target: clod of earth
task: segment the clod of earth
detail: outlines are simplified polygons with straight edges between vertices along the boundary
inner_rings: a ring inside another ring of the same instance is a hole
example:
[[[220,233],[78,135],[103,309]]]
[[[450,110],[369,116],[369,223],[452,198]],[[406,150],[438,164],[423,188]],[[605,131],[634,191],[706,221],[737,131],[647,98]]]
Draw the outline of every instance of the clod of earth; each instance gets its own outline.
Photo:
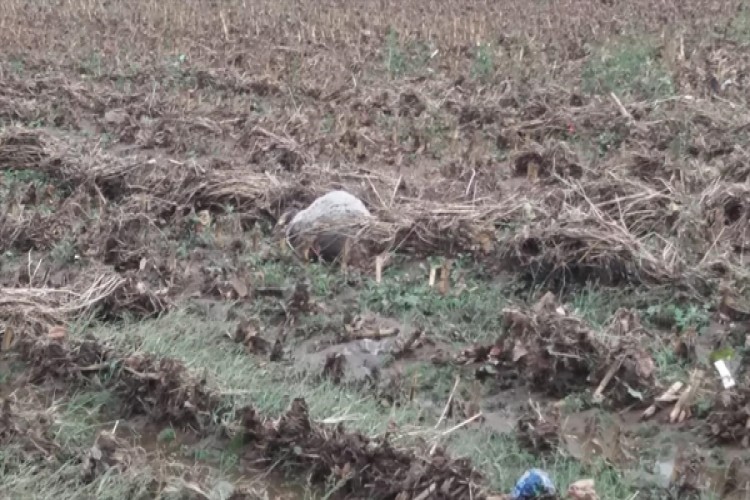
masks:
[[[427,491],[425,498],[445,499],[454,498],[484,498],[483,494],[474,486],[480,477],[468,468],[468,462],[450,460],[439,447],[431,457],[414,461],[404,452],[396,449],[384,438],[372,439],[357,433],[346,433],[340,425],[330,431],[310,421],[304,400],[296,399],[278,420],[261,422],[253,412],[247,410],[243,419],[245,441],[256,451],[265,450],[265,454],[275,455],[276,451],[294,449],[296,458],[310,467],[313,481],[323,481],[337,470],[342,486],[337,494],[346,499],[354,495],[363,495],[369,498],[418,498]]]
[[[113,383],[117,392],[130,405],[123,409],[125,415],[144,414],[157,423],[169,422],[177,426],[191,425],[198,429],[205,429],[210,423],[210,409],[219,407],[219,397],[209,391],[205,381],[189,376],[185,367],[178,362],[167,358],[156,359],[146,356],[135,355],[128,357],[119,356],[109,347],[90,339],[75,343],[59,342],[25,337],[17,346],[22,359],[33,367],[28,374],[29,382],[40,383],[46,380],[62,380],[84,382],[93,374],[109,371],[116,373]]]
[[[590,479],[581,479],[568,486],[568,497],[573,500],[599,500],[598,494],[596,493],[594,480]]]
[[[745,496],[750,472],[746,464],[746,460],[736,456],[727,462],[721,459],[717,461],[715,457],[698,447],[684,444],[676,445],[673,456],[670,460],[664,463],[665,467],[664,473],[668,481],[669,497],[695,499],[705,498],[707,492],[711,497],[726,499],[742,498]]]

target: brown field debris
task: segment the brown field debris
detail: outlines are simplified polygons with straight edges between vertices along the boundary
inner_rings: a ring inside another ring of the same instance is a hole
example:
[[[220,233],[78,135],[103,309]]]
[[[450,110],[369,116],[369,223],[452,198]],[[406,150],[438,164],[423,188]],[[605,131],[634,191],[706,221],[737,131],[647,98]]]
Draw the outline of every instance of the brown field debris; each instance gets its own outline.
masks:
[[[0,9],[0,241],[0,317],[4,352],[16,347],[31,364],[31,380],[57,378],[71,383],[115,367],[114,387],[131,412],[211,431],[211,413],[227,412],[217,394],[173,360],[118,353],[92,340],[70,343],[63,325],[93,312],[102,320],[152,316],[196,299],[249,304],[264,294],[284,299],[284,289],[267,285],[256,261],[284,266],[295,258],[269,240],[283,215],[336,188],[358,196],[376,217],[368,224],[337,229],[350,235],[351,255],[340,264],[369,273],[397,252],[417,258],[468,254],[494,276],[512,275],[521,282],[563,293],[582,284],[658,286],[707,302],[722,293],[719,314],[735,319],[748,312],[734,292],[748,283],[749,149],[750,46],[744,0],[627,1],[596,0],[453,2],[431,0],[363,2],[100,0],[58,3],[5,0]],[[613,407],[677,404],[675,422],[690,417],[693,392],[658,394],[653,355],[643,349],[652,336],[633,311],[623,309],[599,332],[548,296],[535,306],[501,310],[507,335],[494,344],[467,350],[461,361],[482,362],[481,376],[501,382],[522,380],[533,389],[555,397],[586,389]],[[279,420],[262,419],[250,408],[227,430],[246,437],[246,453],[265,460],[292,457],[319,481],[333,477],[341,481],[340,496],[397,498],[481,498],[472,466],[438,451],[432,456],[312,421],[298,399]],[[714,404],[708,432],[720,441],[747,440],[747,397],[737,389]],[[555,446],[556,419],[532,410],[519,427],[525,445],[539,452]],[[261,326],[243,322],[233,338],[252,352],[280,360],[284,329],[273,344]],[[306,289],[280,306],[289,324],[306,312],[328,313]],[[93,472],[120,461],[103,435],[87,464]],[[0,438],[38,431],[9,425],[7,415],[34,418],[14,402],[0,416]],[[338,382],[346,366],[342,357],[329,357],[323,374]],[[437,288],[447,293],[449,272]]]
[[[248,457],[272,462],[281,457],[309,472],[313,481],[320,484],[333,477],[342,483],[334,498],[415,498],[426,491],[431,493],[431,498],[484,498],[480,488],[481,478],[466,460],[452,459],[439,449],[430,456],[396,448],[387,437],[371,438],[358,433],[345,431],[342,425],[330,427],[312,421],[307,412],[307,406],[303,399],[295,399],[286,412],[277,419],[265,419],[250,407],[238,409],[239,420],[227,424],[224,429],[231,435],[240,434]],[[217,415],[229,412],[221,398],[210,389],[205,380],[196,379],[177,361],[141,355],[125,357],[102,344],[92,340],[77,342],[60,342],[26,337],[19,342],[18,353],[32,367],[28,375],[30,382],[38,384],[48,380],[71,383],[83,383],[92,376],[102,371],[115,371],[109,383],[122,402],[124,416],[145,414],[152,421],[182,427],[186,426],[206,432],[214,429]],[[101,450],[101,443],[96,456],[88,460],[91,472],[96,470],[101,460],[118,463],[116,445],[108,454]],[[100,436],[106,444],[112,440],[106,436]]]
[[[502,379],[516,372],[534,391],[554,397],[563,397],[587,388],[596,388],[593,398],[619,407],[648,400],[655,388],[655,365],[651,355],[642,346],[642,341],[650,335],[640,324],[637,314],[623,309],[618,311],[605,331],[597,332],[576,316],[565,310],[551,293],[546,293],[538,303],[529,310],[510,308],[503,310],[506,333],[492,346],[478,346],[463,351],[458,358],[458,362],[485,363],[493,366],[491,373]]]
[[[393,204],[372,206],[377,218],[358,227],[337,228],[349,234],[355,245],[364,246],[371,257],[350,264],[369,267],[374,256],[393,249],[423,255],[469,251],[480,257],[493,255],[500,266],[516,269],[532,277],[545,275],[550,284],[596,280],[613,283],[673,283],[704,294],[711,279],[738,267],[737,252],[743,249],[741,225],[744,203],[732,189],[720,191],[713,185],[706,195],[705,224],[717,228],[702,254],[697,244],[701,228],[688,218],[680,223],[680,196],[675,185],[659,189],[611,173],[606,179],[567,181],[547,189],[532,186],[521,194],[454,202],[398,197]],[[49,175],[58,185],[77,186],[48,216],[25,209],[22,200],[10,198],[0,226],[4,249],[21,250],[50,248],[65,238],[73,241],[83,257],[94,258],[121,271],[133,270],[150,257],[158,262],[169,257],[153,244],[191,229],[191,214],[206,209],[220,216],[230,205],[243,214],[240,228],[255,221],[279,217],[286,207],[298,205],[342,182],[340,172],[308,166],[305,173],[319,180],[305,189],[299,178],[293,183],[268,173],[252,173],[239,166],[175,165],[164,159],[125,159],[98,151],[91,145],[71,144],[43,132],[8,128],[0,139],[0,167],[16,169],[20,166]],[[81,226],[77,221],[88,218],[93,209],[101,213],[92,227]],[[154,302],[145,309],[158,310],[164,307]],[[501,228],[514,226],[520,229],[511,234]],[[721,203],[723,213],[710,208]],[[657,223],[668,224],[672,227],[658,228]]]

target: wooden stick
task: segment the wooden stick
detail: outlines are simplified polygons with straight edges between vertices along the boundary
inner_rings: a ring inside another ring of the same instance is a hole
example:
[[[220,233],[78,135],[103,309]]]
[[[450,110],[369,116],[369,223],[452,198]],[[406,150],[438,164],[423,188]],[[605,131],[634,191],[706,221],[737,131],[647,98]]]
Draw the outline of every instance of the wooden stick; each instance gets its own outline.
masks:
[[[436,425],[435,424],[435,429],[437,429],[445,418],[447,414],[456,390],[459,384],[460,380],[460,375],[457,375],[454,385],[450,393],[446,404]]]
[[[447,430],[442,432],[439,437],[444,437],[462,428],[483,416],[482,411],[478,412],[478,413],[462,422]]]
[[[614,92],[610,92],[610,96],[618,108],[621,114],[631,122],[635,122],[633,116],[629,113],[620,100]]]
[[[603,393],[606,388],[616,373],[620,368],[622,364],[622,359],[619,359],[607,372],[597,388],[594,393],[592,398],[595,403],[601,403],[603,400]]]
[[[446,436],[451,433],[467,425],[483,416],[481,411],[476,414],[468,419],[443,432],[436,437],[434,443],[429,452],[429,455],[433,455],[437,448],[439,439]]]

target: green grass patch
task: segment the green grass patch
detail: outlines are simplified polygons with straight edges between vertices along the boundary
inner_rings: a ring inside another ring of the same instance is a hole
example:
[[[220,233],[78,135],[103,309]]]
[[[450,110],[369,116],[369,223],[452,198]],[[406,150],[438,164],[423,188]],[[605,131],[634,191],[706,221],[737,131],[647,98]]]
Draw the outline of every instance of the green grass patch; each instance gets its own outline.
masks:
[[[565,491],[570,483],[582,478],[589,477],[595,478],[597,491],[601,499],[630,498],[635,485],[616,470],[608,467],[602,462],[596,462],[590,466],[586,466],[559,453],[541,457],[531,454],[520,448],[514,438],[510,436],[497,434],[488,430],[459,431],[449,440],[448,447],[456,453],[471,456],[475,466],[486,473],[492,484],[500,491],[511,491],[517,479],[530,467],[539,468],[548,472],[555,483],[559,491]]]
[[[180,359],[196,373],[206,374],[231,405],[237,406],[250,403],[267,416],[275,416],[281,413],[293,398],[301,396],[307,399],[312,417],[317,419],[342,418],[348,428],[359,430],[371,435],[384,432],[390,421],[404,429],[429,428],[436,415],[426,413],[419,402],[387,407],[373,394],[294,374],[294,370],[280,363],[268,364],[248,355],[243,349],[227,339],[226,333],[234,328],[234,323],[219,321],[178,310],[152,321],[120,324],[117,328],[105,325],[92,325],[87,332],[127,350],[133,350]],[[632,487],[609,470],[585,468],[561,454],[546,458],[535,457],[520,450],[512,436],[503,436],[486,430],[464,429],[451,433],[446,442],[454,454],[470,456],[487,475],[490,484],[506,491],[522,472],[529,467],[545,467],[562,487],[572,480],[595,473],[602,483],[600,492],[606,498],[625,498]],[[422,369],[422,375],[447,397],[452,379],[451,374]],[[410,444],[412,438],[394,437],[399,446]]]
[[[96,434],[106,422],[106,410],[111,409],[111,405],[115,400],[112,394],[104,389],[100,391],[82,391],[75,394],[62,403],[61,410],[56,416],[52,427],[55,441],[67,449],[84,448],[93,444]]]
[[[675,91],[674,84],[668,71],[660,62],[656,46],[648,40],[649,39],[623,39],[606,44],[595,50],[589,57],[585,64],[582,75],[582,87],[585,92],[593,94],[606,94],[613,92],[619,96],[635,98],[654,99],[672,95]]]
[[[143,500],[155,498],[150,486],[154,477],[150,470],[130,470],[123,474],[112,468],[97,477],[91,483],[86,483],[81,480],[81,465],[77,459],[61,463],[29,463],[22,451],[9,447],[4,447],[0,452],[0,482],[3,498],[45,500],[56,498],[93,498],[104,500],[122,500],[126,499]]]
[[[459,261],[459,265],[453,268],[451,278],[451,287],[447,295],[441,295],[436,287],[430,287],[428,281],[429,273],[427,264],[413,267],[408,270],[396,267],[388,270],[379,285],[369,278],[365,279],[359,297],[360,308],[397,318],[402,318],[422,327],[430,329],[430,333],[461,342],[471,342],[495,339],[500,331],[502,319],[502,309],[507,306],[517,284],[513,282],[494,281],[483,278],[480,270],[472,269]]]
[[[481,81],[485,81],[490,78],[491,78],[495,71],[494,53],[491,45],[487,44],[480,44],[475,47],[471,70],[472,77]]]
[[[738,13],[732,19],[729,25],[728,36],[735,41],[742,44],[750,44],[750,7],[744,5]]]
[[[401,77],[407,74],[419,72],[429,64],[432,54],[434,50],[429,43],[419,40],[403,40],[395,30],[389,28],[385,40],[385,46],[383,49],[383,63],[386,70],[392,78]]]

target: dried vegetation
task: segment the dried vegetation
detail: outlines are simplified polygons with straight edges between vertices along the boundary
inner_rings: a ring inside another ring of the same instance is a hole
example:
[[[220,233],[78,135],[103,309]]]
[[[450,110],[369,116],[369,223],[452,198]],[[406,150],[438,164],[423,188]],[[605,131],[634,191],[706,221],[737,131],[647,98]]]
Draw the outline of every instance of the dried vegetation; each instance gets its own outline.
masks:
[[[750,210],[749,13],[742,1],[689,0],[680,2],[536,2],[366,2],[204,1],[70,2],[46,5],[10,0],[0,5],[0,173],[0,252],[0,318],[4,351],[13,349],[30,364],[29,380],[77,383],[114,364],[118,369],[111,388],[132,405],[122,411],[148,415],[151,420],[211,429],[224,402],[176,361],[116,352],[92,340],[72,345],[61,327],[89,314],[104,321],[157,315],[195,299],[250,303],[270,290],[256,260],[292,261],[270,238],[277,220],[331,189],[346,189],[360,197],[376,217],[371,224],[349,229],[353,248],[342,268],[370,273],[393,253],[413,257],[470,255],[495,275],[510,274],[563,294],[585,283],[613,286],[667,287],[674,295],[714,304],[719,322],[745,322],[739,302],[747,285]],[[593,390],[594,399],[620,409],[676,404],[671,421],[684,421],[708,387],[696,382],[673,394],[658,376],[655,355],[646,346],[663,334],[642,326],[638,312],[623,307],[600,332],[547,294],[537,305],[504,309],[505,332],[494,345],[468,348],[457,361],[482,363],[482,377],[513,380],[556,399],[577,390]],[[319,484],[334,477],[340,497],[425,498],[478,498],[480,477],[464,460],[396,448],[385,440],[311,422],[301,400],[278,420],[265,419],[246,407],[230,428],[244,436],[248,452],[266,460],[292,456]],[[707,423],[708,433],[722,442],[748,439],[745,388],[722,392]],[[33,414],[19,427],[23,404],[6,399],[0,417],[0,442],[45,432]],[[554,449],[556,426],[537,413],[519,427],[533,450]],[[271,345],[253,329],[238,329],[237,340],[264,354]],[[344,358],[329,356],[325,375],[340,382]],[[307,312],[291,299],[284,308],[285,327]],[[50,454],[46,439],[30,437],[25,443]]]

